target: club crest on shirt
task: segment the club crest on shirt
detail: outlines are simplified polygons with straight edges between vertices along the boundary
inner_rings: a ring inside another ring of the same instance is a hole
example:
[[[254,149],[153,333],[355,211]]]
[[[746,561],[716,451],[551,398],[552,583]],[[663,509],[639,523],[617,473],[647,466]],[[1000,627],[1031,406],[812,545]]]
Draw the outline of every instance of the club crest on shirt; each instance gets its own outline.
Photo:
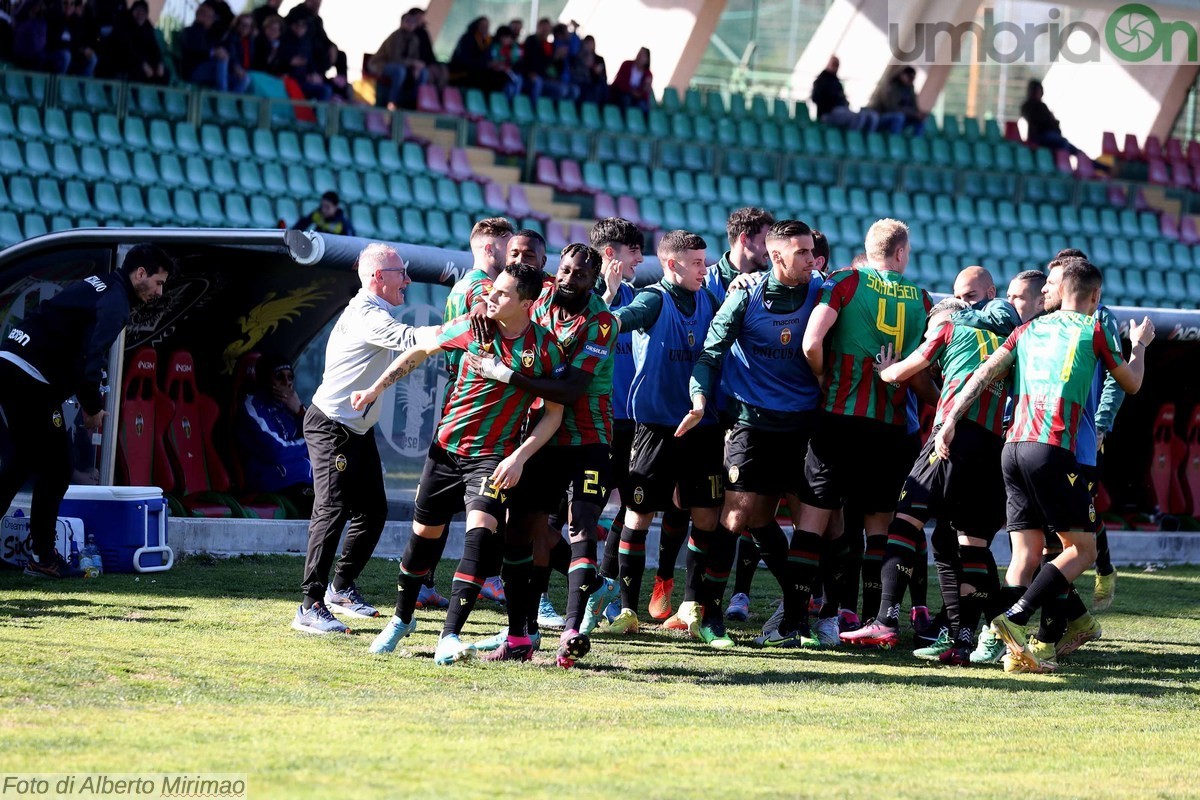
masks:
[[[524,350],[521,355],[521,362],[523,367],[527,369],[533,366],[535,358],[535,353],[530,349]]]
[[[1094,504],[1089,504],[1089,521],[1093,523],[1096,521],[1096,512]]]
[[[780,332],[780,342],[785,346],[789,344],[791,340],[792,336],[790,329],[785,327]]]
[[[63,417],[61,411],[56,409],[52,415],[52,423],[54,427],[59,428],[63,427]]]
[[[689,330],[687,335],[688,343],[689,347],[695,347],[695,338],[693,330]]]
[[[734,465],[729,468],[728,473],[728,478],[730,483],[737,483],[740,476],[740,469],[738,465]]]
[[[343,472],[346,470],[348,462],[346,456],[343,454],[337,454],[334,460],[335,469],[339,472]]]
[[[645,498],[643,487],[639,486],[635,488],[633,495],[634,502],[640,505],[644,502]]]

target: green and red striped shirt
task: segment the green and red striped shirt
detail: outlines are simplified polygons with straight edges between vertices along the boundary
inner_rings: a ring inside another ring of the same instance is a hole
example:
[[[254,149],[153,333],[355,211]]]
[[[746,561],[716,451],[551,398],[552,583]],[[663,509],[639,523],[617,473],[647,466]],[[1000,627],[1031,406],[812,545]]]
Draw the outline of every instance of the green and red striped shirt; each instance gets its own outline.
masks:
[[[936,411],[934,427],[941,425],[959,392],[975,371],[1001,344],[999,337],[990,331],[946,322],[930,337],[926,339],[919,350],[921,357],[933,364],[939,364],[942,375],[942,388]],[[1007,389],[1004,380],[997,380],[986,387],[978,399],[968,409],[962,417],[976,423],[998,435],[1003,435],[1004,410],[1007,398]]]
[[[614,366],[614,345],[617,334],[615,320],[602,298],[592,293],[586,307],[576,315],[569,315],[553,302],[554,288],[550,287],[544,290],[538,301],[530,310],[533,321],[552,331],[560,344],[571,368],[588,373],[592,378],[584,392],[576,401],[564,407],[563,419],[552,444],[566,446],[610,444],[613,418],[611,403]]]
[[[520,445],[523,422],[537,397],[510,385],[484,377],[471,370],[465,359],[460,364],[436,433],[437,442],[446,451],[464,456],[509,455]],[[464,316],[442,326],[438,335],[438,343],[444,352],[467,352],[495,357],[502,364],[531,378],[563,375],[566,369],[565,357],[553,334],[533,321],[520,336],[508,340],[497,332],[490,341],[481,344],[473,338],[469,318]]]
[[[1012,381],[1014,398],[1012,423],[1006,439],[1010,442],[1038,442],[1073,450],[1077,432],[1099,363],[1110,372],[1125,363],[1116,337],[1101,324],[1099,317],[1073,311],[1062,310],[1036,318],[1016,329],[1000,348],[1015,353],[1014,373]]]
[[[884,383],[875,371],[875,358],[885,344],[893,344],[898,358],[908,357],[920,345],[931,301],[927,293],[896,272],[863,268],[836,272],[825,281],[819,302],[838,312],[838,317],[826,337],[827,356],[825,373],[824,408],[831,413],[865,417],[901,426],[906,424],[907,390]]]
[[[492,279],[484,269],[473,268],[454,284],[447,297],[443,318],[443,323],[448,323],[468,313],[476,302],[486,298],[492,287]],[[452,381],[457,375],[461,352],[445,352],[445,365]]]

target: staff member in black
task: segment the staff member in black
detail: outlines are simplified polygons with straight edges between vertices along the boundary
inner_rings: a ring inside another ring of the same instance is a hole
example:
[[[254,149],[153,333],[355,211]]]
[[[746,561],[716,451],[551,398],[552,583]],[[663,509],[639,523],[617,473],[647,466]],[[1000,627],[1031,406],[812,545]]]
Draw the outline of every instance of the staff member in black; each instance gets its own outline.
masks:
[[[34,479],[30,524],[33,556],[24,570],[27,575],[55,578],[81,577],[83,572],[70,566],[55,549],[55,532],[59,507],[69,485],[71,466],[68,432],[60,406],[73,395],[78,399],[85,428],[94,432],[100,430],[104,415],[101,385],[110,348],[127,323],[133,306],[159,298],[175,264],[159,247],[143,243],[129,250],[119,271],[90,277],[71,285],[44,302],[0,343],[0,509],[6,509],[31,475]]]

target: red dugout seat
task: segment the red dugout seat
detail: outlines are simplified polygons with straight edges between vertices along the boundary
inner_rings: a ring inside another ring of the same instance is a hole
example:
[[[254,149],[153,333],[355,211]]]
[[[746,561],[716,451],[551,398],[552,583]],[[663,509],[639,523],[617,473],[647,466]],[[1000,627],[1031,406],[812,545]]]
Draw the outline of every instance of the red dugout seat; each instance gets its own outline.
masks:
[[[1184,514],[1187,505],[1179,475],[1179,469],[1189,449],[1175,431],[1175,407],[1173,403],[1166,403],[1161,406],[1153,427],[1153,450],[1149,473],[1149,479],[1152,491],[1152,501],[1160,512],[1170,514]]]
[[[126,366],[123,384],[118,435],[117,463],[118,481],[126,485],[139,486],[156,486],[169,493],[175,488],[175,480],[164,443],[164,435],[174,416],[174,405],[157,387],[157,353],[149,347],[138,350]]]

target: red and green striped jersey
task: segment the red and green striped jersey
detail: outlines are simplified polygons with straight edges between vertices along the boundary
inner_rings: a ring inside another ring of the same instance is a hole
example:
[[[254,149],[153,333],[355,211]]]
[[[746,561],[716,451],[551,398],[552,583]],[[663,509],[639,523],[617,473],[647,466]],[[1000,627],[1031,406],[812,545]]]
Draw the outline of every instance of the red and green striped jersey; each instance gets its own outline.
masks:
[[[615,320],[602,298],[591,293],[587,306],[578,314],[570,315],[553,302],[554,287],[543,289],[538,301],[531,309],[531,318],[538,324],[553,332],[564,352],[569,366],[593,376],[584,392],[576,401],[564,407],[563,418],[553,444],[566,446],[610,444],[613,414],[611,405],[614,365],[614,348],[617,334]]]
[[[879,379],[875,367],[875,358],[885,344],[893,344],[898,357],[903,358],[915,351],[921,341],[931,301],[927,293],[896,272],[863,268],[836,272],[825,281],[819,302],[838,312],[838,318],[826,336],[825,409],[834,414],[865,417],[897,425],[906,425],[907,388],[895,388]]]
[[[939,364],[942,375],[942,388],[935,415],[934,427],[941,425],[959,392],[975,371],[1002,343],[997,335],[987,330],[946,322],[931,336],[926,339],[919,350],[921,357],[933,364]],[[978,399],[968,408],[963,417],[998,435],[1003,435],[1003,423],[1007,392],[1006,383],[999,379],[986,387]]]
[[[446,451],[464,456],[509,455],[519,446],[523,423],[536,397],[510,385],[486,378],[471,370],[466,362],[462,361],[448,396],[444,412],[436,432],[437,443]],[[473,339],[469,317],[460,317],[440,327],[437,344],[446,352],[466,352],[491,355],[506,366],[529,377],[561,376],[566,370],[565,357],[553,334],[534,322],[519,336],[508,340],[496,332],[491,341],[482,344]]]
[[[1101,323],[1099,317],[1072,311],[1062,310],[1036,318],[1016,329],[1000,348],[1015,353],[1014,375],[1012,381],[1014,398],[1012,423],[1006,439],[1010,442],[1039,442],[1072,450],[1099,363],[1110,371],[1124,363],[1119,342]]]
[[[485,298],[492,288],[492,279],[484,269],[473,268],[454,284],[447,297],[443,318],[445,324],[468,314],[474,304]],[[452,381],[457,375],[461,352],[445,352],[445,365]]]

